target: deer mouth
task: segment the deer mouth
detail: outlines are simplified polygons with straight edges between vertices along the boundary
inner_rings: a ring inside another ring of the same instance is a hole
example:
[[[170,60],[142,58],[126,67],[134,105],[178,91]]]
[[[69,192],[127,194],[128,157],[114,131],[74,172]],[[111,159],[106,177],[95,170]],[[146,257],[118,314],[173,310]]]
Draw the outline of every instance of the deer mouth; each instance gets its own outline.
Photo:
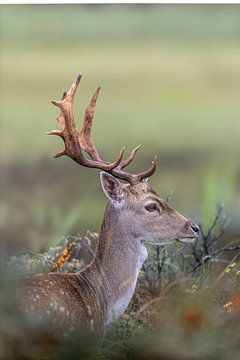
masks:
[[[179,237],[181,238],[177,238],[177,242],[178,241],[185,244],[191,244],[195,242],[196,241],[196,237]]]

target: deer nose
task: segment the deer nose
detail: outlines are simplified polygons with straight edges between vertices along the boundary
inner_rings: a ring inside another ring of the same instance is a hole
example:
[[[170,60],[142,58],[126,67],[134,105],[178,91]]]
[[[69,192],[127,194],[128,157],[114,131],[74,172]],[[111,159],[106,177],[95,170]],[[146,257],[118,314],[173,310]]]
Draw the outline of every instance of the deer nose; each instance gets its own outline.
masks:
[[[191,228],[196,234],[197,235],[199,235],[200,230],[198,226],[196,224],[192,223],[191,224],[190,226]]]

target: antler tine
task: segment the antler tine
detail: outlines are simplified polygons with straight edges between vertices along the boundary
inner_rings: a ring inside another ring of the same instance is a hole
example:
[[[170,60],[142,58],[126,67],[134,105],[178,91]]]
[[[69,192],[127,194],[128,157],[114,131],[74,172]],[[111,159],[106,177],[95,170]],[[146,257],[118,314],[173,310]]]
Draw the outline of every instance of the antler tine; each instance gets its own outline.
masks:
[[[92,160],[99,161],[107,165],[108,166],[108,170],[109,172],[118,167],[121,163],[123,157],[124,151],[124,146],[121,150],[117,159],[112,163],[107,162],[101,159],[92,138],[91,133],[95,107],[99,94],[101,88],[99,86],[94,93],[91,99],[89,104],[86,109],[85,114],[83,127],[81,131],[78,135],[80,146],[81,148],[89,154]]]
[[[47,133],[50,135],[57,135],[61,137],[64,141],[65,145],[65,150],[62,151],[56,154],[55,157],[59,157],[64,155],[68,155],[76,161],[78,160],[79,163],[84,164],[86,163],[80,148],[77,137],[77,130],[76,125],[73,114],[73,102],[76,91],[82,76],[80,73],[74,80],[68,92],[64,92],[63,97],[62,95],[62,100],[58,101],[50,101],[55,105],[60,108],[60,114],[58,118],[59,125],[62,130],[54,130]]]
[[[63,135],[63,131],[61,131],[65,129],[65,123],[64,116],[62,110],[60,110],[60,114],[58,118],[57,119],[59,125],[62,130],[52,130],[47,132],[47,135],[57,135],[61,137],[61,138],[65,137]],[[67,92],[64,92],[62,98],[63,101],[66,98]],[[50,101],[54,104],[57,102]]]
[[[62,100],[58,101],[51,101],[54,105],[58,107],[62,110],[63,110],[64,104],[69,103],[73,104],[74,97],[78,86],[82,77],[82,74],[78,74],[74,80],[68,92],[64,92],[63,97],[62,95]]]
[[[124,154],[125,148],[123,147],[120,152],[119,155],[119,156],[116,161],[111,164],[110,163],[109,170],[110,171],[114,169],[119,167],[120,169],[121,167],[121,162]]]
[[[144,179],[149,177],[153,175],[156,169],[157,165],[157,155],[155,155],[150,168],[147,170],[137,175],[138,181],[142,181]]]
[[[65,91],[62,96],[62,100],[64,100],[66,98],[67,92]]]
[[[121,163],[120,168],[123,169],[129,165],[131,163],[135,156],[137,151],[140,149],[141,145],[140,143],[139,145],[134,148],[131,152],[129,157]]]
[[[97,99],[100,91],[100,87],[99,86],[93,95],[89,104],[85,112],[83,127],[81,131],[78,136],[81,148],[85,151],[90,155],[92,159],[97,160],[101,160],[95,145],[94,144],[92,140],[91,134],[93,117]]]
[[[68,99],[69,100],[72,102],[73,102],[74,97],[77,90],[79,84],[82,77],[82,74],[78,74],[74,80],[68,91],[68,92],[63,94],[63,98],[62,100]]]
[[[65,127],[65,123],[64,116],[62,110],[60,110],[60,114],[58,118],[57,119],[59,125],[62,130],[52,130],[47,132],[47,135],[56,135],[61,137],[62,139],[63,137],[63,131]],[[62,98],[63,101],[66,98],[67,92],[64,92]],[[65,154],[59,155],[63,152],[61,152],[57,154],[53,157],[59,157]],[[55,104],[57,102],[53,102],[53,101],[51,102]],[[60,156],[57,156],[58,155]]]

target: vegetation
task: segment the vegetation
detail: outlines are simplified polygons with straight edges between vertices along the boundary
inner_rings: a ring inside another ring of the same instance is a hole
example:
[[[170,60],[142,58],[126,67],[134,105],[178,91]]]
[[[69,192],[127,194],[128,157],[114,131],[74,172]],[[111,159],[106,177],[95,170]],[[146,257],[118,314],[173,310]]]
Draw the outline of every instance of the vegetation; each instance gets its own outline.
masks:
[[[5,325],[1,327],[2,339],[0,353],[2,359],[58,359],[79,356],[85,359],[147,359],[151,357],[155,359],[201,359],[226,358],[237,359],[239,352],[240,330],[239,326],[240,306],[240,246],[233,242],[231,246],[224,244],[224,232],[227,223],[222,209],[220,206],[206,234],[202,231],[200,239],[193,245],[172,245],[162,249],[158,247],[149,247],[149,257],[142,269],[134,296],[126,313],[112,325],[102,347],[94,347],[89,339],[72,339],[67,343],[59,343],[49,328],[35,322],[31,324],[23,315],[20,319],[15,307],[19,300],[14,299],[3,304],[8,311],[0,315]],[[2,281],[2,291],[9,295],[9,280],[13,274],[33,273],[43,271],[71,272],[79,270],[91,261],[98,236],[89,232],[84,236],[70,236],[64,239],[59,246],[52,247],[45,253],[38,254],[30,252],[19,257],[12,256],[5,264],[3,273],[8,279],[7,285]],[[231,256],[225,257],[226,251]]]

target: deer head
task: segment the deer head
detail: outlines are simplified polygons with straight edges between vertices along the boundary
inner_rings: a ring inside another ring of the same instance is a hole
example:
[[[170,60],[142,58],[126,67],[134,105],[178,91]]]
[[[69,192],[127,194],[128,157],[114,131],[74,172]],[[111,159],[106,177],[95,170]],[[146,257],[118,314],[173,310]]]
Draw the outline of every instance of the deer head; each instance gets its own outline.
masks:
[[[103,190],[109,200],[109,204],[106,211],[106,216],[112,218],[118,219],[129,231],[129,235],[140,241],[161,245],[175,241],[190,242],[194,240],[199,232],[199,227],[186,218],[174,209],[170,207],[164,199],[156,194],[156,193],[149,185],[147,179],[155,173],[156,165],[156,155],[149,169],[138,174],[132,174],[123,170],[130,164],[134,158],[141,145],[134,148],[127,159],[123,160],[124,148],[122,148],[118,157],[114,162],[110,162],[102,160],[93,141],[91,134],[92,124],[96,102],[100,91],[100,87],[98,87],[91,100],[86,110],[82,131],[78,132],[74,118],[73,111],[73,103],[75,94],[82,75],[78,75],[73,82],[68,92],[64,93],[61,101],[52,101],[53,104],[60,108],[60,115],[58,120],[61,130],[53,130],[47,133],[50,135],[57,135],[61,137],[65,144],[65,149],[55,155],[56,158],[66,155],[82,166],[99,169],[102,170],[100,177]],[[89,158],[84,157],[83,152],[88,154]],[[122,184],[119,180],[123,180],[127,184]]]
[[[134,185],[127,184],[123,184],[117,179],[106,173],[102,172],[100,176],[103,189],[109,200],[109,204],[107,212],[118,217],[123,226],[129,229],[133,239],[141,240],[139,241],[159,245],[164,245],[169,244],[175,241],[186,242],[192,242],[198,234],[199,230],[198,226],[193,223],[167,204],[166,200],[158,195],[148,184],[147,179],[143,179]]]

